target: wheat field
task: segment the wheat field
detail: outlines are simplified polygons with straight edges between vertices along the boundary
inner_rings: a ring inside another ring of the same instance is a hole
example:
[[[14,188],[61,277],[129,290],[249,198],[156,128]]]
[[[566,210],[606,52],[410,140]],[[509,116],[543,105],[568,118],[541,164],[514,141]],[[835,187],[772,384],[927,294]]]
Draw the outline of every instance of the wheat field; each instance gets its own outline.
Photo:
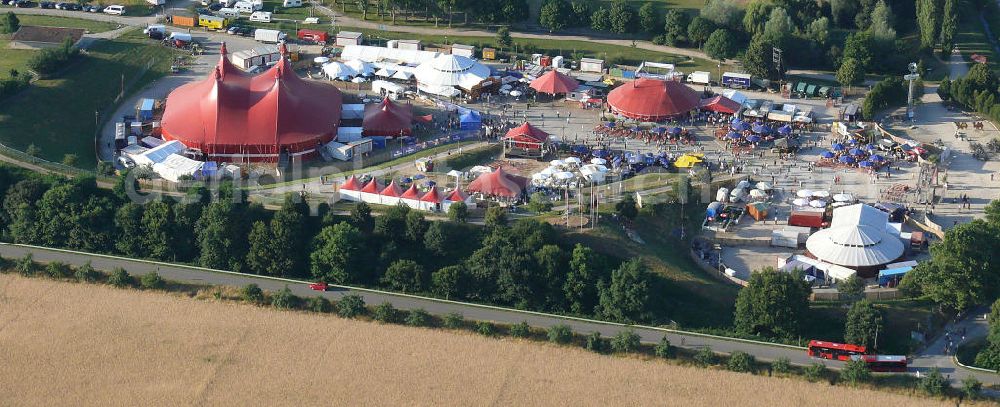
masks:
[[[661,405],[684,406],[921,406],[944,405],[937,401],[894,394],[696,368],[630,358],[601,356],[583,350],[517,340],[485,338],[472,334],[362,322],[299,312],[283,312],[237,304],[193,299],[174,295],[0,275],[0,405],[392,405]]]

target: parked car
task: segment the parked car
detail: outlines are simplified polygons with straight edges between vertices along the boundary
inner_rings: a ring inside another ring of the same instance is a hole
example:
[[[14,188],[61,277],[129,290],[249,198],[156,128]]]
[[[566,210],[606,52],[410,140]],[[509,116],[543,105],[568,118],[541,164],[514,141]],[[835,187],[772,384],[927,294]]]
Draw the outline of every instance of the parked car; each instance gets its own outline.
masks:
[[[44,1],[39,3],[40,8],[47,9],[54,9],[55,3],[46,1]]]
[[[226,32],[233,35],[238,34],[240,30],[242,27],[235,25],[233,25],[229,27]]]
[[[85,10],[91,13],[97,13],[102,11],[103,10],[100,6],[96,5],[92,5],[90,6]]]
[[[251,27],[243,27],[240,32],[240,35],[246,37],[253,37],[255,34],[256,29]]]
[[[210,10],[213,11],[217,11],[223,8],[223,5],[220,3],[214,3],[208,6],[209,11]]]
[[[112,6],[108,6],[102,11],[105,13],[111,15],[125,15],[125,7],[120,5],[110,5]]]
[[[15,7],[22,8],[26,8],[35,7],[36,3],[26,0],[19,0],[15,2]]]
[[[212,11],[206,8],[203,7],[201,8],[196,9],[197,14],[202,15],[214,15]]]
[[[328,289],[328,284],[324,282],[317,282],[309,284],[309,288],[316,291],[327,291]]]
[[[72,3],[65,3],[64,10],[77,11],[78,11],[82,10],[82,6],[78,4]]]

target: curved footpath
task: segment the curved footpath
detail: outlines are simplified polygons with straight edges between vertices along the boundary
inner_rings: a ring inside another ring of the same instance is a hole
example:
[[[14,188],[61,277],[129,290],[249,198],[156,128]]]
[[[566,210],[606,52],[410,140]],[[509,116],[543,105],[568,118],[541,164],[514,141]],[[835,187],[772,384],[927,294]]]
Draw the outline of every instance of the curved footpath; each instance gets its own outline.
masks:
[[[266,290],[279,290],[286,286],[296,295],[306,297],[322,295],[334,301],[348,294],[360,294],[368,305],[388,302],[400,309],[413,309],[420,308],[437,315],[460,313],[469,319],[511,324],[525,321],[535,328],[546,328],[559,324],[566,324],[575,332],[583,334],[598,332],[609,337],[625,329],[624,325],[606,322],[488,306],[373,290],[338,286],[334,290],[320,293],[309,289],[305,281],[249,275],[188,266],[48,248],[0,243],[0,255],[6,258],[20,258],[30,253],[37,262],[58,261],[79,267],[90,260],[94,268],[108,270],[120,266],[136,276],[155,271],[168,280],[195,284],[240,286],[253,283]],[[644,343],[657,343],[665,334],[672,345],[688,349],[697,349],[709,346],[715,351],[726,353],[742,351],[752,354],[762,361],[772,361],[783,356],[795,364],[804,365],[819,362],[831,368],[840,368],[844,364],[834,361],[815,359],[806,355],[804,348],[728,338],[645,326],[632,326]],[[946,374],[957,380],[972,374],[985,384],[1000,383],[1000,376],[986,372],[958,368],[949,357],[915,358],[911,371],[937,366]]]

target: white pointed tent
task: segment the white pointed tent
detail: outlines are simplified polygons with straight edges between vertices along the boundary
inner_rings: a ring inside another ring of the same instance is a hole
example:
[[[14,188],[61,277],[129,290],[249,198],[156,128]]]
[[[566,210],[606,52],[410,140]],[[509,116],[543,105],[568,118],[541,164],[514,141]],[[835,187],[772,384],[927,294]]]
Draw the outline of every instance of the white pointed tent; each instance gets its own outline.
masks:
[[[898,235],[890,231],[887,214],[873,207],[863,204],[855,204],[834,209],[831,227],[817,232],[810,236],[806,243],[807,250],[817,258],[825,262],[848,267],[867,267],[883,265],[893,262],[903,254],[904,246]]]
[[[462,56],[442,54],[432,60],[420,64],[414,71],[420,90],[436,94],[447,88],[459,88],[470,90],[490,76],[490,69],[474,60]]]
[[[331,79],[346,78],[350,78],[359,75],[357,71],[343,63],[339,62],[331,62],[322,66],[322,70],[327,77]]]

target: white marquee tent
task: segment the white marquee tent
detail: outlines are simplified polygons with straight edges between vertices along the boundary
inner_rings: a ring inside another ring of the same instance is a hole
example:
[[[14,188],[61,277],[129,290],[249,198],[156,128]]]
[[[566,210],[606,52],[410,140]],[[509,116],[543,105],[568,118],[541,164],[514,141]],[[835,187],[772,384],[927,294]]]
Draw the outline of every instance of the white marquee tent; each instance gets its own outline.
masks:
[[[359,75],[357,71],[343,63],[339,62],[331,62],[323,65],[322,70],[327,77],[331,79],[346,78],[350,78]]]
[[[359,45],[347,45],[342,52],[341,58],[345,60],[359,60],[372,63],[386,61],[393,61],[408,64],[419,64],[430,61],[436,58],[441,53],[436,52],[416,50],[411,50]]]
[[[490,76],[490,69],[474,60],[466,57],[454,55],[440,55],[432,60],[419,65],[414,73],[421,89],[430,92],[434,89],[453,87],[458,87],[466,90],[470,90]]]
[[[904,246],[901,240],[888,224],[888,215],[873,207],[862,204],[855,204],[834,209],[831,227],[817,232],[810,236],[806,243],[807,250],[822,261],[849,267],[863,267],[883,265],[895,261],[903,254]]]

